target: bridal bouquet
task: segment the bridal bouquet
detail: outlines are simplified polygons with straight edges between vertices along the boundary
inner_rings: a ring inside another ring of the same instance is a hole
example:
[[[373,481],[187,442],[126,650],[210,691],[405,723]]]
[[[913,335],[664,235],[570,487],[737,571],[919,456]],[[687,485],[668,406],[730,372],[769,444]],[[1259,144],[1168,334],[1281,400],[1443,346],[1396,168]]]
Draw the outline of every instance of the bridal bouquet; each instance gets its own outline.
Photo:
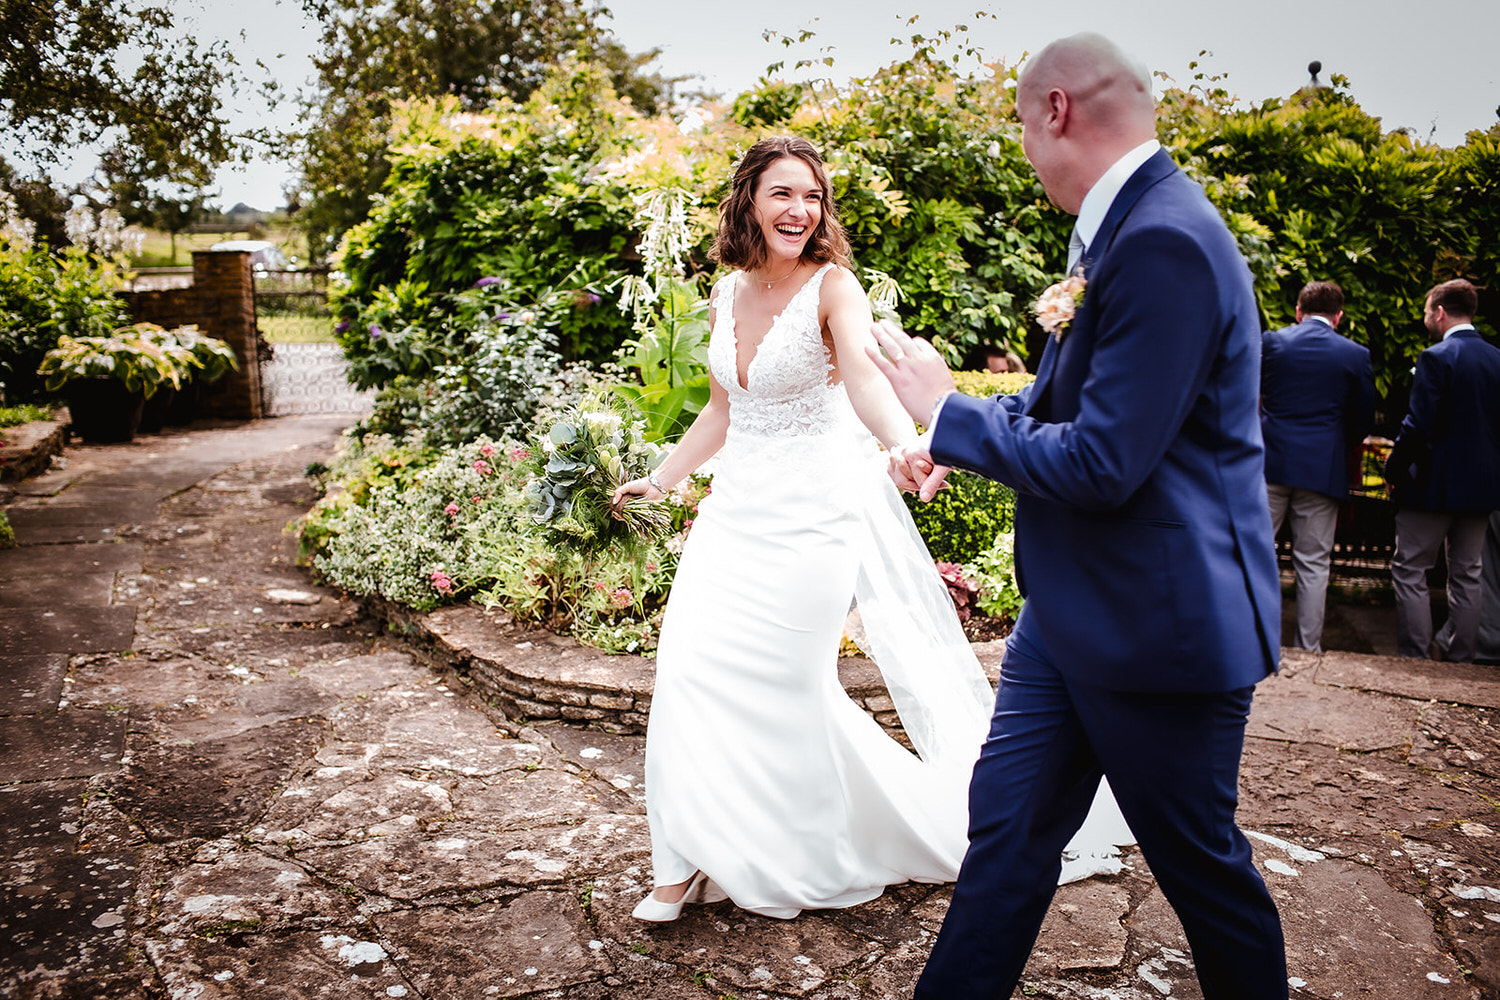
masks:
[[[624,402],[606,392],[588,398],[568,408],[538,436],[531,451],[531,477],[525,490],[531,517],[552,544],[591,553],[617,543],[632,544],[664,537],[672,527],[671,510],[664,501],[635,497],[626,502],[618,517],[610,510],[610,499],[618,484],[647,474],[661,459],[660,448],[642,439],[639,425]]]

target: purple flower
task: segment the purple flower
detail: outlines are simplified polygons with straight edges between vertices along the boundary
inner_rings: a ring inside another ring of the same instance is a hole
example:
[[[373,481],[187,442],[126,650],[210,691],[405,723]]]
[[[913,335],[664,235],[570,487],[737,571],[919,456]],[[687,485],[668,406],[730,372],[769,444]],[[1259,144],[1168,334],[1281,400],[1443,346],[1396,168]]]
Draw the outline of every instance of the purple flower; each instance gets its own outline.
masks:
[[[503,320],[511,318],[511,313],[507,311],[503,311],[496,314],[496,319]]]
[[[336,325],[335,330],[336,333],[341,334],[347,331],[351,325],[351,321],[347,319],[344,319]]]
[[[479,279],[474,286],[476,288],[481,288],[500,283],[503,279],[496,276],[487,276]]]
[[[380,326],[376,323],[372,323],[369,327],[369,334],[371,339],[379,339],[383,337],[384,333]]]

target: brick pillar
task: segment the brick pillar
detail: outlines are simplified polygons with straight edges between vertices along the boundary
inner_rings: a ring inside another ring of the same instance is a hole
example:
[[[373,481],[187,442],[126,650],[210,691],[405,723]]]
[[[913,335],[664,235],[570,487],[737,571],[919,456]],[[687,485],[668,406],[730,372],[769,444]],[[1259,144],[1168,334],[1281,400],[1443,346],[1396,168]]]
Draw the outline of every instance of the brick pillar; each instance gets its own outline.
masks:
[[[253,271],[249,253],[241,251],[194,251],[193,256],[193,286],[197,297],[200,329],[205,334],[224,341],[234,350],[239,362],[239,369],[206,387],[202,406],[208,415],[236,419],[258,419],[264,415],[259,357],[260,340],[256,322]]]

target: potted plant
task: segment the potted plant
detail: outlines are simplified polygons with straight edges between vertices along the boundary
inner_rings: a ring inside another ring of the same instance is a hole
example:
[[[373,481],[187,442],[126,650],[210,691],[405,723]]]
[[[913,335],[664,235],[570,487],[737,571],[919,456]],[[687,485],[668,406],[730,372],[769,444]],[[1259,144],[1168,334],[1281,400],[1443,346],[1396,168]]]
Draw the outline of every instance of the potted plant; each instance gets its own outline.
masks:
[[[131,440],[139,426],[146,398],[165,385],[180,386],[196,364],[190,352],[163,342],[164,329],[154,324],[138,324],[117,330],[108,337],[60,337],[56,347],[45,355],[38,369],[48,391],[61,392],[67,398],[74,432],[84,439],[104,443]]]
[[[176,384],[160,386],[155,394],[147,399],[141,429],[148,431],[158,430],[165,424],[179,426],[189,424],[196,417],[204,385],[214,382],[238,367],[238,360],[232,348],[222,340],[202,334],[194,324],[167,330],[156,329],[145,332],[145,336],[159,344],[180,367],[184,374]]]

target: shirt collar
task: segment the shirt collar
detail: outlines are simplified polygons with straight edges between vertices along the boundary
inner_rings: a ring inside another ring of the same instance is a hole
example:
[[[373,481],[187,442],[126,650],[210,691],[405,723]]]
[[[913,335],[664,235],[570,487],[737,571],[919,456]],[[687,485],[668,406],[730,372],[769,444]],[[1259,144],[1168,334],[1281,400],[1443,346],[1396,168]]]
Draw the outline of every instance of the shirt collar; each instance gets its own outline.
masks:
[[[1454,334],[1461,331],[1471,331],[1476,329],[1473,324],[1465,323],[1460,323],[1449,328],[1444,334],[1444,341]]]
[[[1136,171],[1161,148],[1159,141],[1152,139],[1137,146],[1118,159],[1089,190],[1082,203],[1075,224],[1075,229],[1086,248],[1091,246],[1112,204],[1122,187]]]
[[[1324,316],[1317,314],[1309,314],[1304,317],[1304,321],[1318,321],[1331,328],[1333,328],[1332,322]]]

